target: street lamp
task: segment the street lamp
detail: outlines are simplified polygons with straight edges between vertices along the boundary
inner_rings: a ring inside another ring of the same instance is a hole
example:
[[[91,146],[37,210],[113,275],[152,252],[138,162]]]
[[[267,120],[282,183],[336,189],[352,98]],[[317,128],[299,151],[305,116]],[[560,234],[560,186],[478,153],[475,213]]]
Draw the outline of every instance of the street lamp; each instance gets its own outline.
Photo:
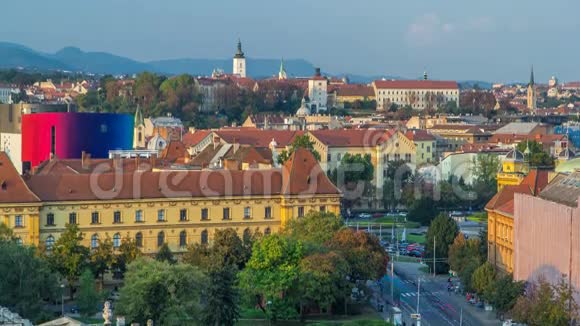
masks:
[[[64,289],[65,285],[64,284],[60,284],[61,292],[61,317],[64,317]]]

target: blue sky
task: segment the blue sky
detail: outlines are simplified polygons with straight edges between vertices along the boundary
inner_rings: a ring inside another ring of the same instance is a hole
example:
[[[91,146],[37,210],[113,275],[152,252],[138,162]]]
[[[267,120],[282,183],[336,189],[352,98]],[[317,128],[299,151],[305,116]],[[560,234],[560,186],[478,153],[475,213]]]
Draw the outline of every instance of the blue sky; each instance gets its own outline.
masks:
[[[433,79],[443,79],[503,81],[526,80],[533,63],[538,81],[546,82],[552,74],[563,80],[580,80],[580,18],[580,0],[487,0],[483,1],[463,0],[210,0],[69,0],[47,1],[26,1],[6,1],[2,6],[4,14],[0,20],[0,40],[21,43],[36,49],[53,52],[65,46],[76,46],[89,51],[106,51],[140,60],[151,60],[188,57],[195,58],[224,58],[233,55],[238,36],[242,39],[247,56],[259,58],[303,58],[331,73],[345,72],[370,75],[394,75],[411,78],[418,77],[426,69]]]

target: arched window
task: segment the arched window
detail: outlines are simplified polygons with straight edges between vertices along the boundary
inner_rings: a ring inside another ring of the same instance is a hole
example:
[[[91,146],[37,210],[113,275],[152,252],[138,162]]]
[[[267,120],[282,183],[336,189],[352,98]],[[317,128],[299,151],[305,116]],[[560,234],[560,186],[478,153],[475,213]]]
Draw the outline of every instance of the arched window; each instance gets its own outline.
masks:
[[[249,228],[246,228],[243,233],[243,240],[245,241],[249,241],[251,238],[251,232]]]
[[[115,233],[113,237],[113,244],[114,248],[119,248],[121,244],[121,237],[119,233]]]
[[[157,239],[157,243],[158,247],[161,247],[165,242],[165,236],[163,231],[162,231],[158,233]]]
[[[201,233],[201,244],[208,244],[208,232],[207,230],[203,230]]]
[[[99,238],[97,234],[93,234],[91,238],[91,248],[94,249],[98,247],[98,242]]]
[[[49,235],[47,239],[45,241],[45,245],[47,250],[51,250],[53,248],[55,241],[54,237],[51,235]]]
[[[264,235],[265,235],[267,236],[271,234],[271,230],[268,226],[264,231]]]
[[[180,234],[179,239],[179,243],[180,247],[186,247],[187,245],[187,235],[186,231],[181,231]]]
[[[137,248],[138,247],[142,247],[143,245],[143,236],[141,232],[138,232],[136,235],[135,239],[136,243]]]

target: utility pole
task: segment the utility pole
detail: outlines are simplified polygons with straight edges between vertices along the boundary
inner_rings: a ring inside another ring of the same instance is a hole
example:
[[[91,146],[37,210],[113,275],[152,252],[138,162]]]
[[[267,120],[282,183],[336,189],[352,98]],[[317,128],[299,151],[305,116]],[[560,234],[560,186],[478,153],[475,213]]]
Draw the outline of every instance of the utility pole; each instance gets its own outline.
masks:
[[[461,308],[460,317],[460,326],[464,325],[463,324],[463,317],[462,319],[463,315],[463,308]]]
[[[395,260],[391,259],[391,297],[393,305],[394,305],[395,302],[394,297],[394,261]]]
[[[419,317],[419,319],[417,319],[417,321],[416,325],[419,326],[420,326],[421,322],[420,312],[419,308],[420,302],[420,293],[421,277],[418,277],[417,297],[417,305],[416,312]]]
[[[433,242],[433,275],[435,278],[436,274],[436,237],[434,237]]]
[[[382,224],[379,224],[379,237],[381,241],[383,240],[382,237]]]

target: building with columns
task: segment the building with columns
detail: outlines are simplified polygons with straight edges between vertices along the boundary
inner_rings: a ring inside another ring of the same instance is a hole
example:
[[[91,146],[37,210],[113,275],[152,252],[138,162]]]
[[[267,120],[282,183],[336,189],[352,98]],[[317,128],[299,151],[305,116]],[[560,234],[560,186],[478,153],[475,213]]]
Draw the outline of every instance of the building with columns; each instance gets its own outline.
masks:
[[[242,51],[242,47],[241,40],[238,40],[237,51],[233,59],[233,74],[243,78],[247,77],[246,76],[246,61],[244,52]]]

